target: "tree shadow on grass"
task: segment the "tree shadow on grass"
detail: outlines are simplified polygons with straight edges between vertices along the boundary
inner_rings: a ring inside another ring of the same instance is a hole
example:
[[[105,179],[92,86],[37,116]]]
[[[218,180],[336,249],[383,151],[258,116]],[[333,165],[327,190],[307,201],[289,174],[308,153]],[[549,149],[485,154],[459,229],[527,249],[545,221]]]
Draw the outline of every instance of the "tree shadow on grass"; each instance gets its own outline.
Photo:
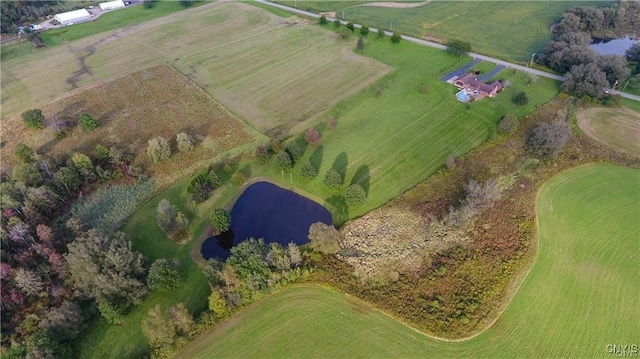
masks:
[[[344,200],[342,195],[337,194],[327,198],[325,204],[330,205],[326,207],[332,208],[333,223],[337,228],[347,221],[349,217],[349,209]]]
[[[352,179],[350,185],[355,184],[360,184],[365,191],[366,194],[369,195],[370,179],[370,169],[368,165],[364,164],[359,167],[356,172]]]
[[[309,162],[313,165],[316,170],[319,170],[321,166],[323,157],[323,145],[319,145],[313,152],[309,158]]]
[[[341,152],[336,158],[333,163],[332,168],[333,169],[337,171],[341,176],[343,180],[344,181],[346,177],[346,171],[348,164],[348,158],[346,152]]]

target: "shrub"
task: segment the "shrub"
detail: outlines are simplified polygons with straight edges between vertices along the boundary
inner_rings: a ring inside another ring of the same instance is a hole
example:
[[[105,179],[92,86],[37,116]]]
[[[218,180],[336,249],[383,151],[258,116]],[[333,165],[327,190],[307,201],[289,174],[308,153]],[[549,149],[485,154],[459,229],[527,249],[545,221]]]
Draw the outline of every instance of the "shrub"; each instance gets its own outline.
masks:
[[[380,38],[384,38],[386,35],[384,30],[383,29],[379,29],[377,33],[377,37]]]
[[[318,130],[312,128],[306,131],[305,138],[306,142],[311,145],[315,144],[319,141],[320,137],[320,134]]]
[[[341,26],[341,24],[340,20],[336,19],[335,18],[334,23],[333,21],[335,27],[337,28]]]
[[[561,120],[556,120],[550,123],[548,122],[541,122],[530,134],[527,139],[527,146],[530,151],[540,157],[555,157],[558,153],[570,139],[572,132],[570,125],[566,122]]]
[[[143,2],[143,6],[148,9],[153,8],[155,5],[155,1],[157,0],[144,0]]]
[[[329,169],[325,175],[323,182],[326,188],[333,191],[339,190],[342,185],[342,180],[343,182],[342,176],[334,169]]]
[[[368,26],[364,25],[360,28],[360,32],[361,36],[367,36],[370,31]]]
[[[177,133],[176,138],[177,146],[179,151],[182,152],[188,152],[193,150],[194,146],[194,140],[192,136],[184,132],[179,132],[181,133]]]
[[[40,109],[29,109],[31,110],[24,111],[21,116],[26,127],[33,129],[43,129],[45,126],[45,118]]]
[[[518,92],[512,99],[513,103],[519,106],[525,105],[529,102],[528,97],[525,92]]]
[[[30,147],[24,144],[20,143],[18,143],[15,148],[14,151],[14,155],[19,161],[23,163],[27,163],[31,162],[34,152]]]
[[[349,186],[344,194],[344,199],[347,206],[352,206],[357,207],[361,206],[365,203],[366,197],[366,193],[363,187],[359,184],[353,184]]]
[[[225,210],[221,208],[215,208],[210,217],[210,221],[216,233],[221,233],[229,230],[231,221],[231,217],[229,213]]]
[[[280,141],[277,139],[271,139],[269,144],[272,152],[277,154],[278,153],[282,150],[282,146]]]
[[[317,176],[317,171],[316,169],[310,161],[306,161],[300,168],[300,175],[302,179],[309,181],[313,179]]]
[[[90,131],[96,129],[99,125],[98,121],[92,116],[91,115],[86,113],[82,113],[80,116],[79,123],[80,128],[84,131]]]
[[[349,29],[345,27],[342,27],[338,29],[337,33],[339,38],[344,40],[348,39],[351,35],[353,33]]]
[[[513,116],[507,115],[505,115],[500,118],[498,129],[499,134],[500,133],[508,133],[513,131],[518,127],[519,123],[518,119]]]
[[[162,199],[158,204],[156,211],[156,217],[157,223],[160,228],[164,233],[168,235],[175,231],[177,228],[176,218],[177,214],[177,209],[166,199]]]
[[[150,290],[156,290],[165,292],[176,289],[180,283],[180,275],[177,266],[177,259],[171,260],[164,258],[160,258],[151,264],[147,279],[147,284]]]
[[[246,175],[244,173],[240,172],[235,172],[231,178],[231,182],[239,185],[244,183],[247,179]]]
[[[286,147],[285,152],[287,152],[291,158],[292,162],[294,162],[294,163],[302,157],[303,153],[299,145],[294,141],[289,143]]]
[[[323,15],[321,15],[319,19],[319,24],[322,25],[323,25],[327,24],[327,20],[325,16]]]
[[[349,22],[344,26],[352,32],[354,31],[354,26],[353,22]]]
[[[147,152],[148,157],[155,163],[168,159],[171,155],[171,150],[170,146],[168,142],[165,138],[158,136],[148,141],[148,145]]]
[[[265,163],[269,160],[269,154],[268,150],[266,146],[261,145],[257,147],[256,148],[254,152],[255,157],[262,162]]]
[[[392,36],[391,37],[391,41],[394,43],[399,43],[402,38],[401,39],[401,34],[398,32],[394,32]]]
[[[275,161],[277,168],[281,169],[282,170],[288,170],[292,168],[293,167],[293,163],[290,156],[287,152],[280,152],[276,157],[276,161]]]

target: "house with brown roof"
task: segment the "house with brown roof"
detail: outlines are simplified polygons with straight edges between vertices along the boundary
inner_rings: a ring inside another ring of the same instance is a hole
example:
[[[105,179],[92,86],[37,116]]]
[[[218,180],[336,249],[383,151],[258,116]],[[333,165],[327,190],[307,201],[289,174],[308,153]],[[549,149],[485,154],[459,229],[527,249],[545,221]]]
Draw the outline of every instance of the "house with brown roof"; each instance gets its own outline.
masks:
[[[476,99],[480,99],[487,96],[489,97],[493,97],[500,91],[504,88],[503,84],[499,81],[495,81],[489,84],[483,82],[478,80],[476,73],[470,73],[458,78],[453,81],[453,84],[459,88],[467,94],[471,98]]]

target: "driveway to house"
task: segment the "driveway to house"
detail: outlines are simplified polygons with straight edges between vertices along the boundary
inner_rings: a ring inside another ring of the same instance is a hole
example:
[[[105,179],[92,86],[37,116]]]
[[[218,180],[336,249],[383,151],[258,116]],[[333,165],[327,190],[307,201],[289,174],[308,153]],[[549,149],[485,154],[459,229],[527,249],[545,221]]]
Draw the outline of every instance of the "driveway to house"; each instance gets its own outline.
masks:
[[[564,81],[565,77],[539,70],[501,60],[487,56],[471,52],[467,54],[475,59],[478,59],[491,62],[505,67],[506,68],[513,68],[517,70],[560,81]],[[293,13],[313,18],[318,18],[322,15],[316,13],[310,12],[279,4],[266,0],[253,0],[256,2],[284,10]],[[422,45],[444,50],[446,50],[447,46],[442,44],[437,43],[421,39],[407,35],[401,35],[402,39]],[[614,94],[618,94],[622,97],[640,102],[640,96],[614,90],[608,90]],[[329,22],[335,21],[337,18],[326,17]],[[377,32],[378,28],[370,27],[370,32]],[[384,30],[386,35],[390,36],[394,34],[390,31]],[[361,28],[362,25],[354,23],[354,28]],[[348,21],[340,20],[341,24],[346,24]]]

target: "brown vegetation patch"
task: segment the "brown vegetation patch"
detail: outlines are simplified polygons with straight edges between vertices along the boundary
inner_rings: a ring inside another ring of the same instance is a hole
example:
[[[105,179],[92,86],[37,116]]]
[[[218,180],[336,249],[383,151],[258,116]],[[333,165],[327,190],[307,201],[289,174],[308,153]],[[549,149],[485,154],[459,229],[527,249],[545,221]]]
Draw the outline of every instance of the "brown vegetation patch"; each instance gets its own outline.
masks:
[[[168,65],[158,65],[75,93],[65,98],[41,107],[48,121],[48,127],[41,131],[26,130],[19,116],[8,119],[2,126],[2,137],[5,142],[3,152],[12,153],[16,143],[24,143],[35,149],[39,154],[66,155],[70,150],[91,154],[97,144],[126,148],[135,155],[135,164],[149,166],[146,154],[147,141],[156,136],[162,136],[170,141],[174,154],[170,160],[149,167],[152,174],[162,182],[163,178],[169,177],[177,179],[181,173],[197,162],[208,160],[233,148],[252,142],[253,138],[238,121],[225,109],[194,84]],[[187,132],[197,139],[194,151],[177,154],[175,139],[177,132]],[[100,126],[91,132],[84,132],[77,127],[79,117],[84,111],[99,120]],[[3,166],[12,164],[13,159],[4,156]]]
[[[364,216],[348,223],[341,229],[344,239],[343,247],[358,254],[354,255],[339,256],[353,267],[355,275],[363,279],[375,278],[384,281],[389,279],[394,280],[398,272],[417,271],[432,254],[450,247],[455,244],[463,241],[463,235],[459,233],[440,234],[430,228],[426,220],[418,213],[408,210],[392,207],[375,210]]]
[[[442,171],[370,215],[375,218],[384,218],[382,214],[400,211],[402,218],[413,218],[413,221],[404,221],[403,225],[416,227],[397,230],[395,241],[399,247],[414,233],[425,233],[427,218],[439,218],[446,215],[446,206],[455,205],[465,183],[471,180],[481,183],[495,178],[503,189],[501,198],[479,214],[464,230],[469,239],[428,257],[422,254],[422,265],[417,270],[399,271],[393,282],[359,281],[353,276],[360,264],[350,259],[340,260],[333,256],[324,256],[317,266],[316,280],[334,285],[406,320],[425,332],[442,338],[459,339],[477,335],[492,325],[500,316],[524,279],[535,257],[536,239],[535,201],[538,191],[548,179],[565,170],[588,163],[603,161],[640,169],[640,160],[576,133],[554,160],[539,160],[526,151],[525,138],[541,122],[548,122],[559,117],[571,119],[574,105],[564,98],[543,106],[522,122],[519,130],[506,137],[497,137],[468,155],[456,161],[455,167]],[[384,244],[391,236],[380,229],[391,228],[371,221],[370,228],[365,228],[366,215],[358,225],[362,226],[358,240],[365,242],[359,245],[364,248],[378,242]],[[343,230],[346,238],[351,224],[347,224]],[[380,260],[379,267],[390,264]],[[393,222],[388,215],[384,223]]]

